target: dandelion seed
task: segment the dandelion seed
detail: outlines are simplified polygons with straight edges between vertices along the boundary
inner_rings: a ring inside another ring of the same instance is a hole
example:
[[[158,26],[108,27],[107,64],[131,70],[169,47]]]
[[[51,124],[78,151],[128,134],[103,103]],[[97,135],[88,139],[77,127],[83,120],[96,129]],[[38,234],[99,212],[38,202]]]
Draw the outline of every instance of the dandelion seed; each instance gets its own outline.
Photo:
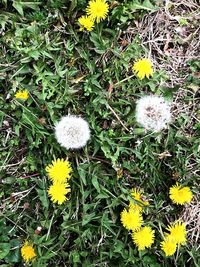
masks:
[[[185,244],[187,239],[186,236],[187,235],[186,231],[186,227],[184,223],[180,221],[178,221],[173,224],[169,226],[168,226],[167,230],[170,232],[170,236],[174,241],[176,244],[183,245]]]
[[[144,226],[139,230],[135,232],[133,232],[132,237],[135,244],[137,245],[139,251],[140,250],[144,250],[145,248],[149,248],[154,242],[155,237],[154,235],[155,231],[150,228],[152,227]]]
[[[128,212],[125,208],[121,213],[121,221],[123,225],[126,229],[134,231],[140,229],[143,223],[143,219],[141,213],[137,210],[129,209],[129,211]]]
[[[171,187],[169,192],[170,198],[175,204],[178,204],[183,205],[192,201],[193,195],[189,187],[181,187],[177,182],[176,185],[175,185]]]
[[[66,184],[62,183],[56,183],[58,182],[54,183],[49,187],[48,193],[51,198],[52,202],[55,203],[57,202],[59,205],[66,201],[67,199],[66,194],[70,193],[71,192],[71,188],[70,188],[69,184],[65,183]]]
[[[83,30],[84,28],[88,31],[92,31],[94,26],[94,20],[90,19],[92,18],[88,16],[83,16],[79,18],[78,21],[81,26],[80,30]]]
[[[133,68],[133,73],[134,71],[140,80],[141,78],[141,80],[145,78],[145,76],[148,78],[153,75],[153,67],[152,63],[149,59],[145,58],[144,58],[142,59],[141,59],[134,63]]]
[[[85,146],[90,137],[90,132],[88,124],[85,120],[79,117],[69,115],[62,118],[57,124],[55,128],[55,132],[56,138],[59,144],[67,149],[77,149],[81,148]]]
[[[46,172],[47,170],[48,175],[53,182],[56,182],[65,183],[67,179],[68,180],[70,179],[72,170],[70,162],[67,160],[62,159],[58,159],[54,161],[53,160],[51,165],[50,163],[46,168]]]
[[[90,2],[89,0],[88,6],[86,10],[87,15],[91,17],[91,19],[95,20],[98,24],[101,20],[105,20],[108,14],[109,5],[108,4],[105,0],[91,0]]]
[[[30,261],[34,260],[34,259],[36,256],[35,250],[34,249],[32,245],[33,244],[31,244],[27,241],[25,241],[25,242],[21,249],[21,254],[24,261],[28,263]]]
[[[157,132],[161,131],[164,127],[165,129],[167,125],[171,120],[171,118],[170,107],[168,103],[166,103],[163,97],[153,96],[144,96],[137,102],[136,111],[136,118],[137,122],[141,124],[146,130],[152,130],[156,132]]]
[[[27,100],[29,96],[28,91],[26,90],[20,90],[15,94],[15,98],[20,99]]]

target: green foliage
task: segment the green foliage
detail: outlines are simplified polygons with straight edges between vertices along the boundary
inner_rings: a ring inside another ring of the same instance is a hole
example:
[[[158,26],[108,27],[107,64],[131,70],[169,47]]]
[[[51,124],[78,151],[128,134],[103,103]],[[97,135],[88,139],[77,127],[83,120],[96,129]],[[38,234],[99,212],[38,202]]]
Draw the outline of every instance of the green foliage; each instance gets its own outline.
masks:
[[[188,115],[179,114],[168,130],[158,134],[145,132],[136,122],[134,117],[136,101],[141,95],[153,93],[172,99],[179,87],[169,88],[164,83],[168,78],[164,69],[156,71],[151,79],[138,80],[133,74],[131,68],[135,60],[148,55],[148,49],[141,42],[141,37],[135,28],[132,35],[128,36],[128,25],[135,27],[135,22],[143,19],[148,12],[155,12],[159,8],[155,1],[107,1],[114,6],[109,10],[109,18],[96,26],[91,33],[79,31],[77,20],[83,13],[87,0],[27,1],[11,1],[1,0],[0,4],[1,8],[0,21],[1,42],[0,57],[0,104],[2,108],[0,112],[1,170],[0,198],[1,203],[0,236],[0,266],[17,266],[22,264],[20,249],[25,240],[31,240],[37,252],[37,259],[32,266],[142,266],[146,267],[173,266],[186,266],[187,261],[192,266],[199,266],[198,254],[195,247],[185,246],[176,258],[165,258],[158,248],[160,240],[159,225],[166,227],[166,214],[173,222],[181,210],[170,203],[168,195],[169,187],[174,184],[173,174],[178,173],[180,181],[195,188],[197,181],[197,172],[191,171],[191,164],[199,165],[199,141],[200,125],[196,121],[188,134],[187,129],[192,120]],[[145,219],[157,232],[157,240],[151,249],[139,253],[134,245],[128,232],[123,229],[120,220],[120,212],[128,203],[129,189],[136,186],[143,188],[151,203],[145,214]],[[66,151],[57,144],[54,135],[54,125],[59,118],[69,113],[81,115],[87,119],[91,129],[91,139],[86,147],[79,151]],[[71,180],[71,195],[69,201],[59,207],[51,203],[46,192],[50,185],[45,172],[45,166],[58,157],[68,157],[73,167],[73,176]],[[28,89],[30,96],[27,101],[14,99],[15,92],[20,89]],[[191,73],[183,86],[187,88],[197,86],[197,79]],[[192,73],[199,71],[199,62],[195,60],[188,63]],[[171,157],[158,158],[163,151],[169,151]],[[184,100],[188,105],[194,98],[189,93]],[[123,170],[122,179],[117,178],[118,169]],[[130,131],[129,133],[121,124],[116,114]],[[41,233],[34,232],[38,226],[42,227]]]

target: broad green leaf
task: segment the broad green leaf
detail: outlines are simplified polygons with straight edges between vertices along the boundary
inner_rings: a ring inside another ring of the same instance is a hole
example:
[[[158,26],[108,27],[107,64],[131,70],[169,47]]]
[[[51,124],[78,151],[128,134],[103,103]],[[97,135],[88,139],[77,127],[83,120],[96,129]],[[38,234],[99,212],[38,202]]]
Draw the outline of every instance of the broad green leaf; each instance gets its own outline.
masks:
[[[4,259],[8,254],[10,250],[11,246],[9,243],[0,243],[0,259]]]

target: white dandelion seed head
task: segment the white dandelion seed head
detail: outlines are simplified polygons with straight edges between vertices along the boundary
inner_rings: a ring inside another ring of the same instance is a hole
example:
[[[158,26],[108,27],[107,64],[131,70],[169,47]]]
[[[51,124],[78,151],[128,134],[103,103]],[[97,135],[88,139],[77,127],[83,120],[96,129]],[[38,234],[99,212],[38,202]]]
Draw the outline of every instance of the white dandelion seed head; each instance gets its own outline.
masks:
[[[61,120],[56,124],[55,129],[55,135],[57,140],[59,144],[67,149],[78,149],[84,147],[89,139],[90,139],[90,131],[88,123],[83,119],[80,117],[70,115],[61,118]]]
[[[138,100],[136,107],[136,118],[137,122],[141,124],[146,130],[152,130],[156,132],[158,132],[165,128],[166,128],[167,124],[171,121],[170,104],[165,101],[163,97],[156,96],[150,95],[152,96],[145,96]]]

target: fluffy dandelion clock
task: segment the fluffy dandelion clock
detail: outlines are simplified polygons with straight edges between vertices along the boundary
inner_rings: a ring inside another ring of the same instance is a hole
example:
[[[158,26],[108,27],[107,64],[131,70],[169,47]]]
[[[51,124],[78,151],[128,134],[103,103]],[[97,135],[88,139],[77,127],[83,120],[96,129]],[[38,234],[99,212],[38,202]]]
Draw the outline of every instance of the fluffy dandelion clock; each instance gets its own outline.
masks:
[[[166,102],[165,101],[163,97],[153,96],[145,96],[140,99],[137,103],[136,110],[136,118],[137,122],[141,124],[146,130],[152,130],[156,132],[157,132],[161,131],[164,127],[165,129],[167,125],[171,120],[170,105]]]
[[[90,132],[88,123],[83,119],[79,117],[70,115],[64,117],[56,124],[55,131],[55,135],[57,140],[59,144],[67,149],[77,149],[81,148],[85,146],[90,137]]]

